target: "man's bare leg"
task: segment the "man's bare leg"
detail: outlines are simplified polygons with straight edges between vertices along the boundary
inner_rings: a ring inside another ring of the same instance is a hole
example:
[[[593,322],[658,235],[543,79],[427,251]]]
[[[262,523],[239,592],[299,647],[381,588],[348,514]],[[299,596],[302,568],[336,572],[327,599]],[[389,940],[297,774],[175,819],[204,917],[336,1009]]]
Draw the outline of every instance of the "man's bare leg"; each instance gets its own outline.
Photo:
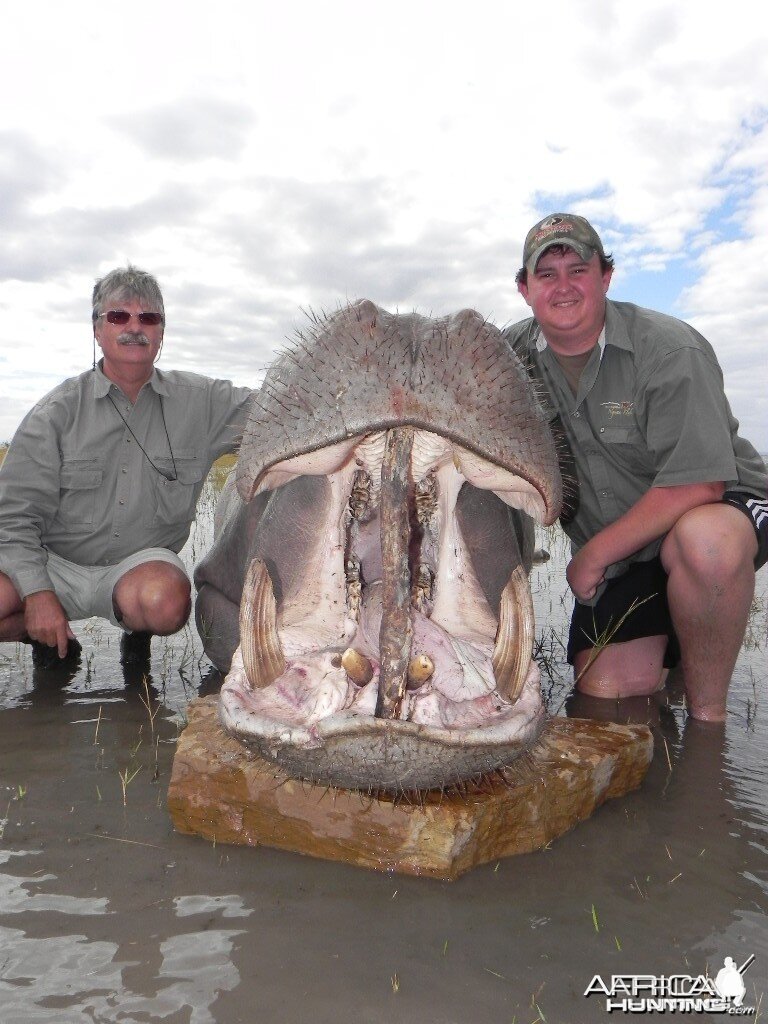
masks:
[[[27,639],[23,603],[11,581],[5,573],[0,573],[0,642],[8,642],[21,641]]]
[[[608,645],[599,650],[595,648],[579,651],[574,657],[574,674],[579,692],[596,697],[616,699],[653,694],[663,687],[666,674],[663,663],[668,638],[662,634]]]
[[[584,693],[577,689],[570,694],[565,704],[565,712],[568,717],[581,718],[625,724],[646,724],[652,726],[661,725],[663,712],[668,706],[666,690],[662,689],[653,694],[611,699],[598,698]]]
[[[695,719],[717,722],[725,721],[727,691],[744,637],[755,586],[754,560],[758,543],[753,528],[745,514],[728,504],[713,504],[698,507],[683,515],[665,539],[660,557],[668,576],[668,603],[681,650],[681,665],[689,712]]]

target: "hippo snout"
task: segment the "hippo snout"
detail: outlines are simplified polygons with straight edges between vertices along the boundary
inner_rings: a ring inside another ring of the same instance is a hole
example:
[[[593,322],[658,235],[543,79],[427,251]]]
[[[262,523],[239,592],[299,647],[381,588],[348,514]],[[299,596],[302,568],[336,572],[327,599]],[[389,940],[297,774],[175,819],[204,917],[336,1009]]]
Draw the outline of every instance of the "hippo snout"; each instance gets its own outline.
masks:
[[[451,785],[509,763],[535,741],[545,721],[537,668],[532,659],[534,621],[528,577],[533,547],[533,520],[551,524],[560,510],[561,488],[554,443],[529,377],[497,330],[470,309],[443,319],[393,315],[365,301],[315,323],[271,369],[254,402],[239,457],[235,485],[229,481],[220,501],[214,546],[196,573],[198,623],[209,657],[228,674],[221,692],[220,716],[225,729],[296,776],[333,785],[369,790],[426,789]]]

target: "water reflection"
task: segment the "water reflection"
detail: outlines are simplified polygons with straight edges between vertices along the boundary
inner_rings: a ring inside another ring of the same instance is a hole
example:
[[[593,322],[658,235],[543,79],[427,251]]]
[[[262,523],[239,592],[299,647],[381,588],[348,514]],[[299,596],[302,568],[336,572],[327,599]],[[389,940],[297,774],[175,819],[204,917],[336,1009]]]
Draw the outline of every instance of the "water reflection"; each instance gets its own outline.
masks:
[[[202,678],[197,692],[200,697],[215,695],[219,693],[224,680],[224,676],[219,670],[212,666],[206,674]]]
[[[245,917],[252,914],[254,910],[245,908],[242,897],[235,895],[212,896],[208,895],[178,896],[173,902],[177,916],[184,917],[200,914],[210,915],[220,912],[222,917]]]
[[[122,965],[114,960],[117,948],[112,942],[91,942],[82,933],[29,938],[22,930],[0,927],[0,941],[3,951],[3,966],[0,975],[0,1003],[2,1007],[4,1024],[29,1024],[36,1021],[45,1024],[72,1024],[83,1021],[83,1015],[91,1013],[96,1020],[116,1020],[106,1012],[112,1010],[110,1002],[122,989]]]
[[[80,1024],[84,1018],[100,1022],[181,1020],[193,1024],[220,1024],[212,1009],[221,992],[235,989],[241,977],[232,962],[233,941],[241,932],[215,929],[172,936],[157,945],[159,966],[155,974],[146,970],[147,947],[157,943],[157,939],[143,941],[134,947],[135,957],[122,958],[122,947],[110,941],[92,941],[80,933],[31,938],[19,930],[0,926],[0,947],[4,950],[0,981],[0,1002],[3,1024]]]
[[[157,934],[118,942],[94,938],[93,932],[104,932],[102,924],[89,925],[90,936],[66,920],[70,916],[106,919],[107,915],[120,915],[109,931],[129,935],[136,933],[129,911],[117,909],[109,898],[76,896],[52,891],[35,891],[58,880],[54,873],[12,874],[0,873],[0,912],[4,915],[25,915],[25,930],[0,925],[0,1003],[2,1024],[27,1024],[34,1021],[66,1024],[88,1018],[102,1022],[127,1020],[162,1021],[183,1011],[183,1019],[198,1024],[215,1024],[217,1019],[211,1009],[221,992],[235,988],[241,979],[233,963],[233,942],[241,932],[213,927],[218,918],[245,917],[252,913],[238,896],[187,895],[157,903],[167,906],[177,918],[207,917],[202,929],[179,932],[161,939]],[[0,850],[0,865],[26,867],[28,858],[38,858],[44,851]]]
[[[588,719],[621,724],[641,724],[659,728],[664,727],[665,732],[675,735],[679,733],[679,722],[671,707],[664,690],[652,695],[618,699],[599,698],[572,690],[564,701],[563,710],[567,717]]]
[[[103,914],[107,912],[107,900],[103,898],[87,898],[51,893],[33,892],[41,883],[55,880],[55,876],[50,874],[36,873],[27,877],[0,873],[0,906],[3,915],[29,912],[53,912],[78,915]],[[0,850],[0,865],[6,865],[14,858],[39,856],[43,851],[20,851]]]
[[[766,987],[768,786],[765,648],[745,650],[733,685],[726,728],[687,721],[673,684],[663,700],[600,703],[572,696],[557,639],[569,610],[557,581],[561,558],[535,568],[538,628],[551,656],[550,707],[581,716],[647,722],[654,732],[655,756],[642,790],[606,807],[546,851],[481,868],[452,885],[390,877],[264,849],[229,848],[173,833],[164,801],[176,737],[190,699],[219,691],[222,676],[207,664],[192,630],[153,644],[148,687],[128,685],[119,666],[118,631],[91,623],[75,626],[84,654],[79,673],[57,679],[33,672],[27,648],[5,643],[0,654],[0,1024],[66,1024],[83,1021],[200,1024],[269,1020],[474,1023],[533,1019],[532,993],[550,1024],[577,1024],[592,1019],[579,993],[595,972],[699,970],[721,966],[725,954],[742,962],[754,951],[749,984]],[[203,522],[192,542],[204,548],[210,527]],[[595,906],[601,931],[594,929],[590,907]]]

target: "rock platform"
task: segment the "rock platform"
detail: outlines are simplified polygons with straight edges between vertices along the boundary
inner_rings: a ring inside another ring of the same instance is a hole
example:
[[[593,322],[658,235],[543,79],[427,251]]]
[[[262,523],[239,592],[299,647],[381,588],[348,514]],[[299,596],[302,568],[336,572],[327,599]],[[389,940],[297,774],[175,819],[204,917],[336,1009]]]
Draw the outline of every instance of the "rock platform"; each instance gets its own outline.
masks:
[[[550,718],[538,744],[521,763],[460,790],[395,796],[366,794],[321,786],[287,777],[279,768],[250,752],[221,728],[217,714],[218,696],[193,700],[188,709],[188,724],[178,742],[168,794],[168,806],[175,829],[220,843],[263,845],[380,870],[452,880],[475,866],[511,855],[539,850],[593,814],[604,801],[620,797],[640,786],[653,756],[652,734],[645,725],[621,725],[582,719]]]

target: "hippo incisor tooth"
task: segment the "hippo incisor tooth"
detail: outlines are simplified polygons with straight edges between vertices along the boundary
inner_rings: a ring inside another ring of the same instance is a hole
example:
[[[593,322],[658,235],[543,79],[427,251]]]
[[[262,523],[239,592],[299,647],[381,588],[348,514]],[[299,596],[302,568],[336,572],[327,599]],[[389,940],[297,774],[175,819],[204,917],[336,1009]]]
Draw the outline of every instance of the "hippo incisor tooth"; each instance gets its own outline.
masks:
[[[501,595],[499,611],[499,624],[492,661],[498,691],[510,701],[515,701],[519,696],[529,669],[534,637],[534,613],[529,583],[524,569],[521,564],[513,572]]]
[[[359,686],[364,686],[372,680],[373,676],[373,668],[369,659],[351,647],[344,651],[341,657],[341,665],[352,682]]]
[[[430,657],[424,653],[411,659],[408,666],[407,677],[407,688],[411,690],[417,689],[432,676],[434,669],[434,663]]]
[[[286,666],[277,630],[277,619],[276,602],[271,580],[264,561],[254,557],[247,571],[243,588],[239,620],[242,656],[247,679],[254,688],[263,688],[269,685],[285,671]]]

